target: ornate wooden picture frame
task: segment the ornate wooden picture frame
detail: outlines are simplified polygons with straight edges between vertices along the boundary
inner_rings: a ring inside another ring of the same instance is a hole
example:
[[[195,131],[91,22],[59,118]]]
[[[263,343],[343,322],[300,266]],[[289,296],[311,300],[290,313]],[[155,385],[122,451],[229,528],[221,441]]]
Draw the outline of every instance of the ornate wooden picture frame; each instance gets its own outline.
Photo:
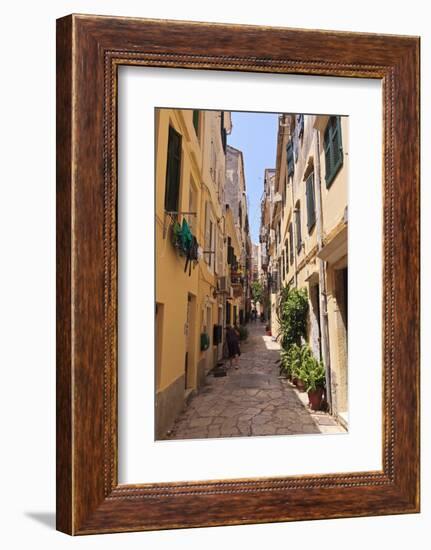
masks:
[[[83,534],[407,513],[419,512],[419,38],[413,37],[107,17],[72,15],[57,20],[57,529],[69,534]],[[125,485],[118,483],[117,396],[117,108],[117,70],[120,65],[330,76],[380,79],[383,91],[383,335],[383,411],[382,470],[341,474],[291,476],[284,478],[243,479]]]

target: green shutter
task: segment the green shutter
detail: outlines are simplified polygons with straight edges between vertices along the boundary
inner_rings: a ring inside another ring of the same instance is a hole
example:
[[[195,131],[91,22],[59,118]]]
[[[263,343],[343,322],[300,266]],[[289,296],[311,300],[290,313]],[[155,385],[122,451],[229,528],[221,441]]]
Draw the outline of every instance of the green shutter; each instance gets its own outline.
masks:
[[[294,248],[293,235],[293,231],[292,222],[289,226],[289,238],[290,256],[290,261],[291,265],[293,263],[294,255]]]
[[[314,226],[316,221],[315,202],[314,176],[313,173],[309,175],[306,181],[306,193],[307,215],[307,226],[309,233]]]
[[[165,210],[169,212],[178,212],[181,165],[181,135],[171,127],[169,127],[167,163],[166,175],[165,196]]]
[[[302,242],[301,227],[300,208],[299,204],[298,206],[295,213],[296,229],[296,240],[297,252],[299,253],[301,249]]]
[[[342,147],[341,134],[341,117],[337,116],[336,119],[333,131],[333,137],[334,157],[335,161],[334,164],[334,168],[337,169],[339,164],[342,163],[343,157]]]
[[[329,120],[325,133],[324,140],[325,162],[325,174],[326,186],[329,188],[343,163],[342,139],[341,132],[341,122],[339,116],[332,116]]]

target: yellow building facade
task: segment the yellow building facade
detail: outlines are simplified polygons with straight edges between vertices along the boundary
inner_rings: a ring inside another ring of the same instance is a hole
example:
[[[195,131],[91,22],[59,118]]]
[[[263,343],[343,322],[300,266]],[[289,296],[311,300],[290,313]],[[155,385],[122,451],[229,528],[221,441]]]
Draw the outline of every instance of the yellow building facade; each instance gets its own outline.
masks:
[[[167,109],[158,109],[156,115],[156,291],[155,337],[156,393],[155,411],[156,438],[164,438],[191,394],[202,386],[208,373],[223,357],[224,327],[231,322],[243,298],[238,288],[235,296],[231,282],[231,257],[240,257],[243,253],[232,213],[225,195],[227,134],[231,131],[230,113],[219,111],[202,111]]]
[[[273,189],[271,222],[265,247],[268,253],[268,270],[270,282],[270,313],[272,335],[278,335],[277,308],[279,287],[286,285],[307,289],[309,301],[309,318],[307,340],[315,356],[324,361],[330,388],[329,397],[333,414],[347,425],[347,232],[348,160],[349,142],[347,117],[311,116],[286,114],[279,117],[275,184]]]

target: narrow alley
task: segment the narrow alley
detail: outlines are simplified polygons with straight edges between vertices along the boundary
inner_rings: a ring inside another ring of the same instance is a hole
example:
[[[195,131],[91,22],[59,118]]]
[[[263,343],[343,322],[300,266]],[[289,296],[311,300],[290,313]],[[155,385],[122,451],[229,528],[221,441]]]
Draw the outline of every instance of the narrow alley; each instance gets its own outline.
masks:
[[[194,395],[179,416],[166,439],[192,439],[243,436],[333,433],[342,433],[346,431],[326,412],[309,410],[307,393],[301,393],[285,379],[279,377],[279,367],[277,361],[279,357],[279,345],[270,337],[265,335],[265,325],[258,321],[248,324],[249,334],[248,339],[241,343],[241,355],[238,369],[229,368],[225,377],[215,377],[210,373],[207,377],[207,383],[198,394]]]

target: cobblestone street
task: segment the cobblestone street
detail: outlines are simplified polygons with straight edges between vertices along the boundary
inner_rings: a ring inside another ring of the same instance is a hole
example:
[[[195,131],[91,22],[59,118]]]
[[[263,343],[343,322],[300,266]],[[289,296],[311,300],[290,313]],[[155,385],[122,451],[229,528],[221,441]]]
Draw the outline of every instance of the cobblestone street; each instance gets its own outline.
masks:
[[[307,394],[298,392],[287,380],[279,379],[279,367],[276,362],[279,357],[279,345],[264,333],[264,324],[257,322],[248,324],[249,334],[247,341],[241,344],[241,355],[238,369],[228,369],[227,376],[218,378],[210,374],[207,378],[207,383],[198,394],[192,397],[188,405],[178,418],[167,439],[214,438],[221,437],[327,433],[325,434],[344,433],[344,429],[328,413],[311,411],[308,406]]]

